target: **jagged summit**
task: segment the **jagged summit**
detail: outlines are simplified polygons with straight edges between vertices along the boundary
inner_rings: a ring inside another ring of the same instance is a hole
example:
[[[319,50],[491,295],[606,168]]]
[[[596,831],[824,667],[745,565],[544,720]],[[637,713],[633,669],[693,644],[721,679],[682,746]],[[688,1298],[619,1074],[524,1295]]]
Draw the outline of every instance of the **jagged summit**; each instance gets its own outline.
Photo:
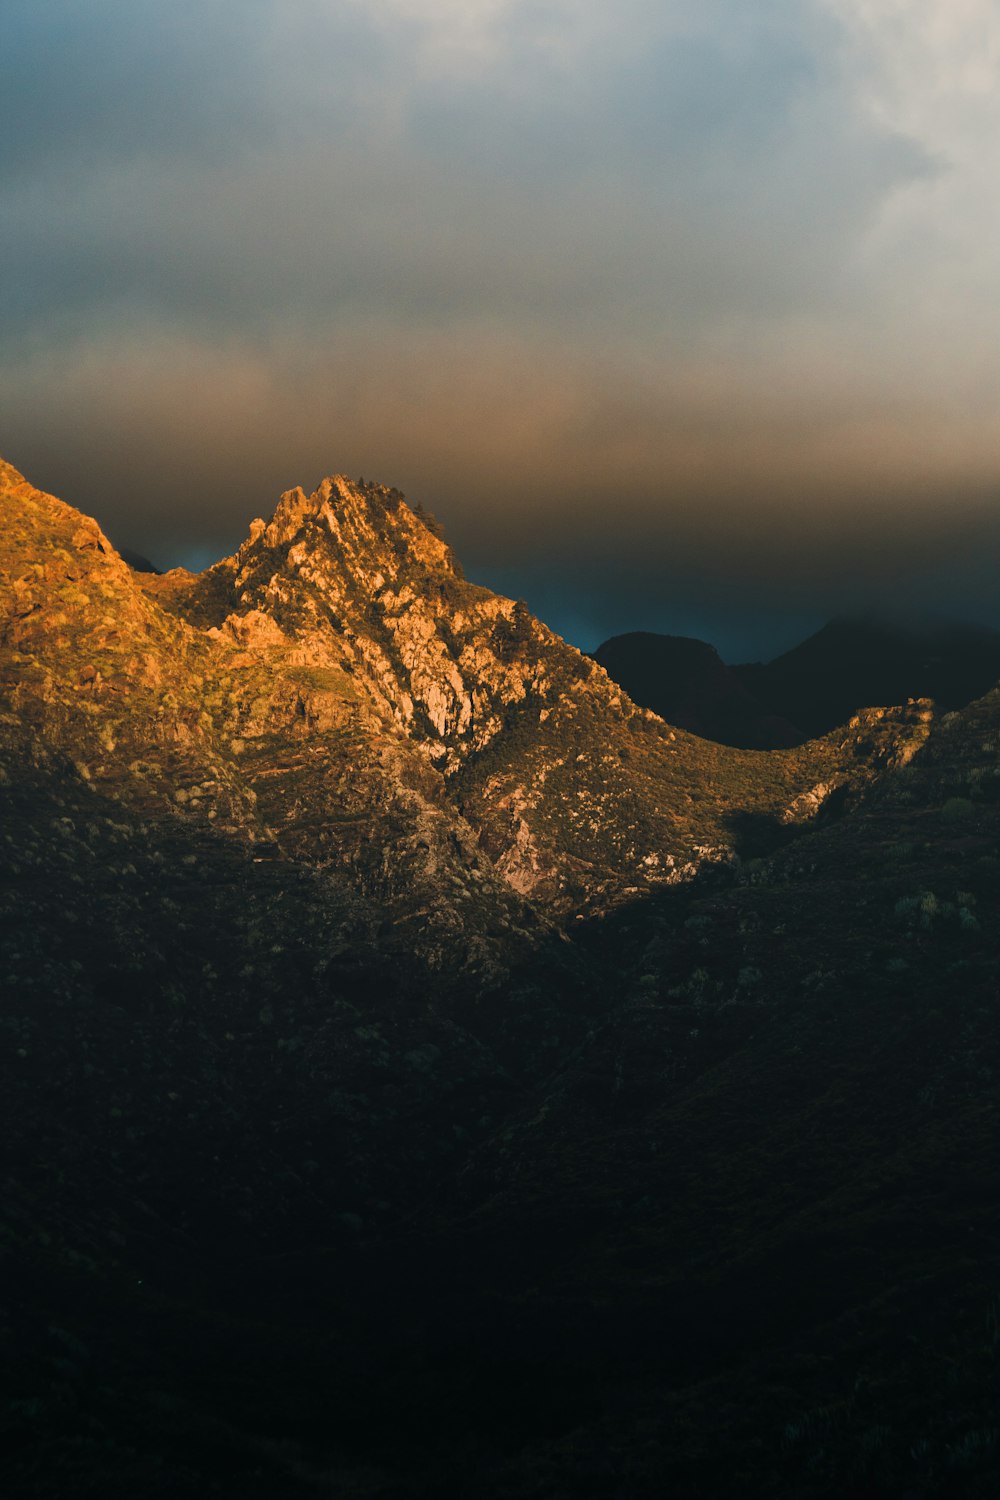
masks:
[[[272,519],[272,524],[292,526],[321,515],[325,509],[343,513],[359,508],[373,514],[394,512],[405,499],[399,491],[361,479],[353,480],[341,472],[324,477],[312,492],[308,494],[301,485],[293,486],[281,494]]]
[[[524,665],[511,649],[517,632],[579,662],[582,658],[512,602],[467,582],[433,519],[410,507],[396,489],[333,475],[308,494],[298,486],[283,493],[270,521],[256,519],[239,550],[200,575],[173,574],[145,585],[172,612],[243,650],[283,651],[298,665],[346,673],[378,714],[404,732],[424,739],[438,763],[452,769],[463,755],[482,746],[501,728],[504,707],[523,698],[541,672],[538,661]]]
[[[338,474],[326,477],[310,495],[298,486],[283,492],[269,523],[259,519],[252,521],[247,540],[236,554],[238,568],[269,550],[296,547],[288,562],[294,567],[308,561],[311,549],[333,546],[354,563],[389,561],[391,571],[398,571],[398,563],[408,561],[457,573],[459,569],[436,524],[421,512],[410,507],[399,490]],[[387,549],[397,560],[395,568],[386,554]]]

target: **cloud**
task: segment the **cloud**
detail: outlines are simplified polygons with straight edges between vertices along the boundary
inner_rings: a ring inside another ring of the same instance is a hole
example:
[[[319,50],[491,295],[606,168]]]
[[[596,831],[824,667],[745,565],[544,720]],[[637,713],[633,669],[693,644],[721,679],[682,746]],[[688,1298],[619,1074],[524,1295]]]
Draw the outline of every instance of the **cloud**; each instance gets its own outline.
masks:
[[[94,6],[15,7],[11,92],[5,102],[7,327],[63,337],[66,324],[153,310],[200,328],[208,320],[241,335],[294,318],[337,332],[344,317],[387,307],[408,325],[492,314],[509,326],[538,320],[603,322],[614,339],[641,329],[665,336],[739,313],[753,317],[836,295],[843,248],[892,185],[922,170],[923,160],[900,136],[845,112],[842,82],[822,51],[830,30],[819,11],[778,0],[752,11],[729,0],[654,9],[635,0],[612,18],[588,6],[499,3],[469,7],[460,25],[450,4],[274,5],[151,6],[101,0]],[[459,45],[470,54],[461,70],[448,63]]]
[[[1000,202],[995,191],[996,143],[1000,126],[1000,14],[990,0],[962,0],[945,8],[930,0],[827,0],[828,8],[843,24],[852,102],[859,115],[911,140],[934,166],[934,170],[899,184],[885,199],[859,254],[865,272],[880,288],[885,298],[885,322],[904,347],[938,348],[944,359],[944,379],[963,378],[953,359],[970,373],[969,387],[981,386],[984,359],[992,365],[1000,329],[995,246],[1000,224]]]
[[[99,514],[121,538],[166,558],[231,544],[280,488],[338,468],[384,478],[437,507],[479,571],[565,557],[604,557],[610,514],[622,566],[706,568],[727,581],[746,555],[789,600],[821,563],[850,569],[848,535],[880,545],[904,516],[931,515],[944,503],[985,525],[982,497],[997,480],[993,411],[999,360],[991,142],[996,139],[1000,23],[985,0],[943,9],[929,0],[624,0],[613,12],[588,0],[247,0],[12,3],[0,22],[9,82],[1,102],[1,450],[35,478]]]

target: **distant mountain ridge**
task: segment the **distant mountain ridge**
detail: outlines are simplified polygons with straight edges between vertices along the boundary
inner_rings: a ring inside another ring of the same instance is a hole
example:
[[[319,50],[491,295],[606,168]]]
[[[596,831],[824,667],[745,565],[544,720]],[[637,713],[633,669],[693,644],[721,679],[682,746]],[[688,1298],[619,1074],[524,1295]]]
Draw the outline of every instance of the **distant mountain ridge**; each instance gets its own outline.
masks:
[[[823,734],[861,708],[878,703],[905,703],[909,698],[928,697],[947,710],[961,707],[990,690],[1000,677],[1000,632],[984,626],[929,616],[907,620],[869,614],[834,618],[804,642],[766,664],[744,664],[731,669],[741,683],[767,708],[794,721],[808,737]]]
[[[961,707],[990,690],[1000,678],[1000,632],[981,626],[932,617],[896,619],[869,614],[833,619],[811,637],[769,662],[725,666],[712,646],[695,639],[637,632],[608,639],[592,654],[635,701],[696,734],[729,746],[768,749],[795,745],[830,732],[864,708],[929,697],[945,710]]]
[[[795,725],[765,707],[743,683],[737,673],[723,663],[714,647],[698,639],[635,631],[608,639],[592,655],[636,702],[691,733],[733,747],[768,750],[795,745],[804,738]]]

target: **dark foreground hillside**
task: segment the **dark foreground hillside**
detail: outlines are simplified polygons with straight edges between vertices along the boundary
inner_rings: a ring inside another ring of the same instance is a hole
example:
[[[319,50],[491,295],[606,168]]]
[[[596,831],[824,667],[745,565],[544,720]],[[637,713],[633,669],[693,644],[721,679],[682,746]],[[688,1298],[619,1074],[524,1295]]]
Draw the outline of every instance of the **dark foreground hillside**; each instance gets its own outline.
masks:
[[[642,902],[545,949],[494,993],[440,985],[329,928],[313,876],[248,862],[208,839],[137,826],[53,768],[4,792],[5,1284],[15,1290],[2,1335],[7,1494],[604,1496],[994,1494],[998,1470],[997,924],[999,704],[992,698],[937,728],[924,752],[858,810],[749,863]]]
[[[10,1496],[352,1497],[356,1500],[650,1500],[655,1497],[993,1497],[1000,1480],[1000,1199],[997,1189],[1000,956],[1000,692],[942,717],[925,704],[867,717],[799,755],[720,754],[632,708],[528,619],[479,654],[474,628],[447,658],[441,570],[429,585],[444,644],[421,659],[395,647],[408,617],[329,624],[329,579],[273,573],[311,634],[279,637],[253,599],[257,652],[221,637],[210,610],[236,571],[155,581],[150,603],[79,519],[25,563],[12,504],[0,548],[0,646],[0,1125],[1,1139],[0,1483]],[[627,813],[644,838],[671,824],[692,859],[680,875],[624,886],[599,820]],[[489,741],[476,750],[436,708],[455,660],[495,692]],[[421,683],[441,770],[403,711],[413,677]],[[536,838],[559,875],[523,893],[520,883]],[[538,701],[514,699],[509,661],[537,663]],[[351,673],[315,665],[337,630],[353,652]],[[510,624],[505,601],[471,595],[463,607]],[[204,625],[180,624],[156,597],[199,608]],[[264,581],[266,529],[243,550]],[[382,526],[383,491],[359,498]],[[66,516],[42,496],[36,525]],[[706,825],[726,853],[699,854]]]

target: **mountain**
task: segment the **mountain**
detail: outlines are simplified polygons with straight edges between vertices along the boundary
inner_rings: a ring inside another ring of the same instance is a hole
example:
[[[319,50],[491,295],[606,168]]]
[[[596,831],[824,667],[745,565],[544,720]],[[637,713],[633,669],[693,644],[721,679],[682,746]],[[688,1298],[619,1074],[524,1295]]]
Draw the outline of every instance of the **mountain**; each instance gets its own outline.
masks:
[[[804,736],[790,722],[764,707],[751,693],[737,674],[725,665],[713,647],[699,640],[644,632],[632,632],[605,640],[592,655],[635,702],[651,710],[667,721],[701,737],[739,748],[772,749],[800,744]]]
[[[908,698],[931,698],[945,709],[956,709],[987,692],[1000,676],[1000,631],[931,617],[895,620],[871,616],[835,619],[799,645],[767,664],[746,664],[730,669],[739,682],[771,712],[794,722],[807,737],[824,734],[862,708],[874,704],[906,702]]]
[[[300,488],[283,494],[271,522],[255,521],[241,550],[204,573],[137,574],[122,562],[97,525],[7,470],[5,507],[16,512],[1,545],[10,622],[4,668],[10,707],[48,745],[68,753],[81,776],[151,809],[212,823],[216,830],[275,845],[283,854],[338,869],[368,899],[408,902],[421,912],[421,942],[440,924],[475,928],[471,910],[527,897],[559,917],[599,910],[732,855],[740,840],[732,817],[781,820],[817,787],[864,776],[868,764],[836,737],[802,751],[764,757],[696,740],[635,706],[600,667],[554,635],[521,605],[467,582],[438,531],[391,489],[334,476],[308,496]],[[887,744],[920,738],[918,717],[880,730]]]
[[[338,477],[283,496],[235,555],[203,573],[136,574],[92,521],[1,465],[0,486],[0,1131],[5,1141],[0,1250],[12,1299],[0,1312],[0,1470],[6,1495],[354,1495],[358,1500],[712,1497],[993,1496],[1000,1466],[995,1420],[998,1070],[995,1006],[1000,959],[1000,692],[942,716],[927,701],[870,708],[802,748],[759,753],[713,745],[655,717],[517,604],[467,583],[434,523],[391,490]]]

